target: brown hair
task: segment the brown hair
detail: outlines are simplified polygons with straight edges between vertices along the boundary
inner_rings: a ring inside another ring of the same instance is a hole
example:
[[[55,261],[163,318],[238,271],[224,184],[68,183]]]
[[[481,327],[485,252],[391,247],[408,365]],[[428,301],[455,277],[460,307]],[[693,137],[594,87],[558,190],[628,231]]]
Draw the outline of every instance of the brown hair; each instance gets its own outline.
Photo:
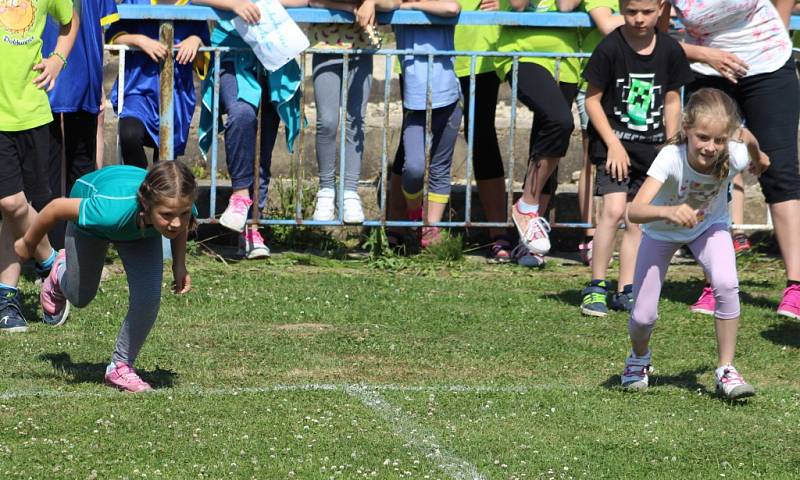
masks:
[[[684,129],[693,127],[699,117],[711,118],[724,125],[727,136],[731,137],[741,127],[741,118],[736,104],[732,98],[720,90],[712,88],[702,88],[692,94],[685,106],[682,119],[682,127],[677,135],[667,141],[668,145],[687,144],[687,139]],[[719,155],[715,164],[713,172],[714,176],[719,179],[728,178],[730,157],[727,144]]]
[[[194,174],[185,164],[177,160],[172,161],[162,161],[155,164],[149,169],[145,178],[137,191],[137,201],[141,212],[147,212],[165,198],[190,198],[193,203],[197,197],[197,186]],[[189,229],[193,230],[196,226],[196,221],[193,214],[190,221]],[[138,220],[140,228],[144,228],[144,219],[141,215]]]

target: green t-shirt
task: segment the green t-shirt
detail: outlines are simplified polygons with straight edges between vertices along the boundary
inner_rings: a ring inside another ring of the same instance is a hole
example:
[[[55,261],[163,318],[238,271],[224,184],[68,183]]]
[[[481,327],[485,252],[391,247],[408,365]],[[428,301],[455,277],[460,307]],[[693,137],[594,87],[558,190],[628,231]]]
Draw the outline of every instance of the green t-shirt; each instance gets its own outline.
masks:
[[[40,73],[32,68],[41,61],[42,35],[48,14],[62,25],[71,21],[72,17],[73,5],[71,0],[19,0],[15,2],[0,2],[0,57],[4,66],[0,75],[0,131],[19,131],[33,128],[52,122],[52,116],[46,90],[37,88],[33,81]]]
[[[455,27],[455,49],[466,51],[496,51],[501,25],[460,25]],[[495,71],[494,58],[477,56],[475,70],[476,74]],[[456,75],[460,77],[470,75],[470,57],[456,57],[455,64]],[[479,11],[480,0],[459,0],[462,11]],[[509,10],[508,0],[499,0],[499,11]]]
[[[502,26],[498,42],[498,51],[505,52],[526,52],[576,53],[580,51],[578,33],[577,29],[569,28],[549,28]],[[578,83],[580,75],[580,62],[577,57],[562,58],[558,66],[559,74],[559,81],[569,83]],[[554,12],[558,11],[555,0],[532,0],[528,11],[543,12]],[[557,59],[553,58],[521,57],[519,62],[536,63],[547,69],[555,76]],[[495,68],[499,77],[504,80],[512,68],[512,57],[497,57],[495,61]]]
[[[579,28],[579,33],[580,51],[583,53],[592,53],[596,47],[604,37],[601,31],[596,28]],[[581,11],[588,13],[595,8],[605,7],[611,9],[612,13],[619,14],[619,0],[582,0],[580,7]],[[581,77],[579,80],[579,87],[582,91],[586,89],[586,81]],[[588,58],[581,59],[581,72],[585,68]]]

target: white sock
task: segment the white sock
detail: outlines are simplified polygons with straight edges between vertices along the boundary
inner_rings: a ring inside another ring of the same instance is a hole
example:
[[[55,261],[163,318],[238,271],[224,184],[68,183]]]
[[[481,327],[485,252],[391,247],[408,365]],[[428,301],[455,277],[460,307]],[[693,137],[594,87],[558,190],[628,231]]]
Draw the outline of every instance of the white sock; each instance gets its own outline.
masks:
[[[115,361],[114,363],[113,361],[107,366],[106,370],[106,374],[108,374],[112,372],[116,367]]]
[[[521,197],[517,204],[517,209],[522,213],[527,214],[534,213],[538,214],[539,208],[539,204],[529,204],[525,202]]]

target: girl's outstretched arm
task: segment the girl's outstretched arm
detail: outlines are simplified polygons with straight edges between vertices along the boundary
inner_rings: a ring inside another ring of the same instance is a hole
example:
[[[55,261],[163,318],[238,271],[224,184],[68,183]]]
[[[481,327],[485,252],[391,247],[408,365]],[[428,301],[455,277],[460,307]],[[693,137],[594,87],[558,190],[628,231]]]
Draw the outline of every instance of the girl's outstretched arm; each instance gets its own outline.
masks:
[[[453,17],[458,15],[461,9],[460,4],[452,0],[422,0],[418,1],[404,2],[400,4],[400,9],[409,9],[418,10],[435,15],[446,17]]]
[[[53,200],[45,206],[37,216],[33,223],[22,238],[18,239],[15,243],[14,248],[21,261],[25,261],[31,257],[39,244],[49,230],[50,231],[57,221],[77,221],[79,216],[80,203],[82,199],[64,198],[59,198]]]
[[[173,276],[173,292],[177,294],[183,294],[191,291],[191,278],[187,271],[185,262],[186,256],[186,247],[188,236],[188,230],[185,230],[175,238],[170,241],[173,260],[172,266]]]
[[[660,220],[664,220],[679,225],[690,228],[695,226],[698,222],[698,211],[685,204],[674,206],[658,206],[650,204],[661,188],[663,183],[653,177],[648,176],[634,199],[629,206],[627,211],[626,220],[635,223],[642,224]]]

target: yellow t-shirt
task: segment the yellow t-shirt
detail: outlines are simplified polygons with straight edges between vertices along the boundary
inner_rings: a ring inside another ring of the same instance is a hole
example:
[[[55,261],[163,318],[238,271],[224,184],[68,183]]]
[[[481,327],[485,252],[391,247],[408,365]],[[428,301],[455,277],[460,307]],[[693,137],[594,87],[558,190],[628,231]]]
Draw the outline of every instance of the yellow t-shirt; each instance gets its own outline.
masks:
[[[3,70],[0,76],[0,131],[19,131],[31,129],[52,122],[52,117],[49,101],[46,91],[37,87],[32,81],[41,73],[32,68],[41,61],[42,35],[48,14],[62,25],[71,21],[73,8],[72,0],[0,0],[0,58],[2,58]]]
[[[596,47],[604,37],[598,28],[578,28],[579,33],[580,51],[583,53],[592,53]],[[619,13],[619,0],[582,0],[580,7],[581,11],[588,13],[595,8],[607,7],[615,14]],[[585,91],[586,85],[586,81],[581,77],[579,80],[579,88]],[[588,57],[581,60],[581,74],[588,61]]]
[[[455,29],[455,49],[465,51],[496,51],[501,27],[500,25],[458,25]],[[476,74],[495,71],[494,58],[477,56],[475,70]],[[455,59],[455,70],[457,77],[468,76],[470,72],[470,57],[460,56]],[[458,0],[462,11],[479,11],[480,0]],[[509,8],[508,0],[500,0],[499,10],[503,11]]]
[[[568,28],[550,28],[501,26],[497,51],[509,52],[578,53],[579,49],[578,29]],[[572,57],[564,57],[558,63],[559,81],[569,83],[577,83],[580,75],[580,62],[578,58]],[[518,61],[526,63],[535,63],[542,66],[555,76],[557,59],[553,58],[531,57],[521,57]],[[558,11],[555,0],[532,0],[528,11],[540,12],[554,12]],[[499,57],[495,59],[495,68],[499,77],[504,80],[512,68],[512,57]]]

